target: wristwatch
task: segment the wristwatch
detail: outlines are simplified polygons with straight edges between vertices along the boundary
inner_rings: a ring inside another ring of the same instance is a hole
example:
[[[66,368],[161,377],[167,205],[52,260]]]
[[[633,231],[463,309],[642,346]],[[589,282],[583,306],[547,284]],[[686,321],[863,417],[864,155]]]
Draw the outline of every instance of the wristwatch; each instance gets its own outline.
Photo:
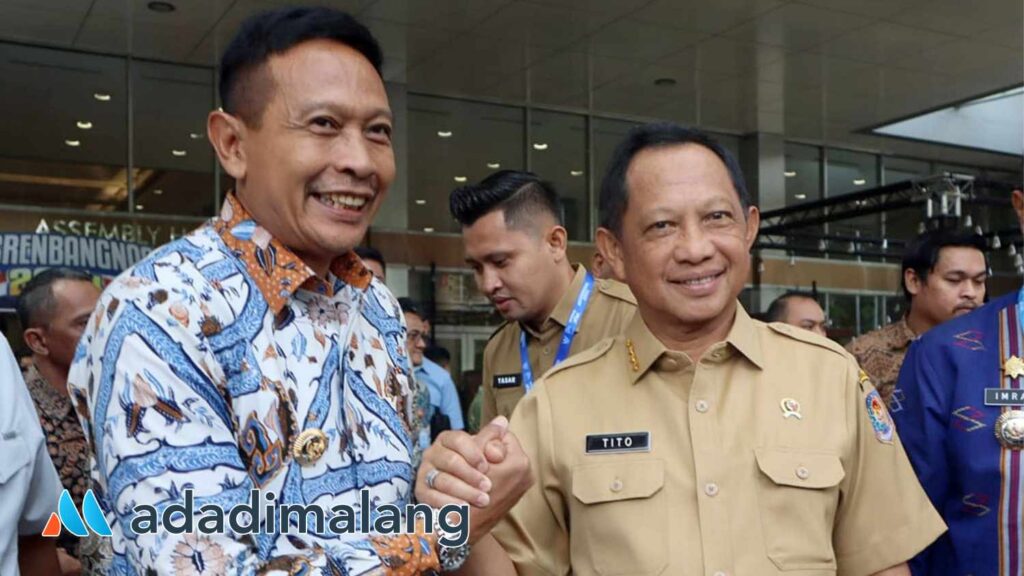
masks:
[[[440,567],[442,573],[453,572],[461,568],[468,558],[471,551],[471,546],[468,541],[459,546],[450,547],[440,544],[440,537],[443,532],[440,525],[440,516],[435,521],[434,532],[438,537],[437,548]]]

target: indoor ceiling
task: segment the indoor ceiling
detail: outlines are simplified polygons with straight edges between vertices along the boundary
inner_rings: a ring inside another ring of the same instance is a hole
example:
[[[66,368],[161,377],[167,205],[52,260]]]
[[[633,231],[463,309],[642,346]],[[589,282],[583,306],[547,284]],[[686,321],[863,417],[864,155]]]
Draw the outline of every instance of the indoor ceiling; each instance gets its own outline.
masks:
[[[738,133],[760,130],[785,133],[787,137],[898,151],[900,144],[859,133],[863,128],[1017,84],[1024,78],[1024,4],[1019,0],[420,0],[339,0],[325,3],[354,13],[374,31],[385,48],[387,80],[407,84],[412,91],[568,107],[629,116],[665,118]],[[242,20],[258,10],[297,2],[254,0],[171,0],[173,12],[150,10],[147,0],[3,0],[0,4],[0,38],[154,60],[210,66]]]

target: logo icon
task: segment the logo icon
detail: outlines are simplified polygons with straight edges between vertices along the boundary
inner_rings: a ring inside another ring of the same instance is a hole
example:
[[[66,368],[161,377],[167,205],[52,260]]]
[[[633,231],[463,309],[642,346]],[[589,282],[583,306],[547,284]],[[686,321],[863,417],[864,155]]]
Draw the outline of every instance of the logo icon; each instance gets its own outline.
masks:
[[[100,536],[111,536],[111,530],[100,508],[97,500],[91,489],[87,490],[83,498],[82,509],[82,514],[77,510],[69,492],[65,488],[60,497],[57,512],[52,513],[42,533],[43,537],[56,537],[60,535],[62,526],[75,536],[82,537],[88,536],[90,530]]]

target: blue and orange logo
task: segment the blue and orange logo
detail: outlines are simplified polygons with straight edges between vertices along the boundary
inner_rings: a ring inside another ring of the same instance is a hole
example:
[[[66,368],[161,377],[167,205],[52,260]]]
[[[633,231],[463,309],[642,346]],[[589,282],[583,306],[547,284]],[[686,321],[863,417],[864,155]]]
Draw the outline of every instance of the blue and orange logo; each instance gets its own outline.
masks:
[[[88,536],[90,530],[100,536],[111,537],[111,530],[91,489],[87,490],[83,498],[82,511],[81,516],[66,488],[60,496],[57,512],[52,513],[42,533],[43,537],[56,537],[60,535],[62,526],[75,536],[82,537]]]

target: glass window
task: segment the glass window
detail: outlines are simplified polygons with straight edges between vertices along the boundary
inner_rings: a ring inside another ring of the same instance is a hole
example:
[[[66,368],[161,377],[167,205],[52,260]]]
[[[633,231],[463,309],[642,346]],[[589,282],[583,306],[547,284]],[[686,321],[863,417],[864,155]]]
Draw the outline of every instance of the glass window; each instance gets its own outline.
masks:
[[[827,315],[831,322],[828,335],[842,344],[846,343],[855,336],[857,327],[856,318],[857,295],[835,294],[829,293],[827,297]]]
[[[61,50],[0,43],[0,106],[5,112],[0,126],[0,203],[25,204],[49,208],[69,208],[100,211],[126,210],[128,201],[126,164],[127,160],[126,72],[124,59]]]
[[[860,307],[860,321],[858,334],[863,334],[874,330],[880,326],[879,320],[876,316],[877,307],[877,297],[872,295],[864,295],[859,297]]]
[[[923,178],[927,177],[931,175],[931,164],[926,161],[894,157],[883,157],[883,184],[890,184],[898,182]]]
[[[867,190],[877,187],[877,155],[843,150],[827,149],[826,189],[828,197]],[[857,237],[879,239],[881,235],[881,213],[846,219],[829,224],[829,234],[845,238],[844,242],[854,242],[853,254],[860,252],[862,247],[854,241]],[[848,258],[855,258],[858,256],[852,255]]]
[[[786,206],[821,199],[823,196],[821,188],[821,152],[819,147],[786,142],[785,147],[785,171],[786,193]]]
[[[448,198],[453,189],[468,182],[477,182],[499,169],[521,169],[525,167],[523,148],[525,137],[524,109],[519,108],[411,94],[408,98],[408,219],[409,229],[443,232],[458,232],[459,228],[451,217],[448,208]]]
[[[213,72],[205,68],[133,60],[132,69],[134,103],[133,108],[134,148],[135,212],[209,217],[215,213],[214,198],[215,183],[213,150],[206,136],[206,117],[214,105]]]
[[[586,138],[586,117],[579,115],[536,110],[532,112],[531,140],[528,151],[530,155],[532,171],[553,184],[561,197],[564,221],[570,240],[587,241],[591,239],[590,218],[588,196]]]

